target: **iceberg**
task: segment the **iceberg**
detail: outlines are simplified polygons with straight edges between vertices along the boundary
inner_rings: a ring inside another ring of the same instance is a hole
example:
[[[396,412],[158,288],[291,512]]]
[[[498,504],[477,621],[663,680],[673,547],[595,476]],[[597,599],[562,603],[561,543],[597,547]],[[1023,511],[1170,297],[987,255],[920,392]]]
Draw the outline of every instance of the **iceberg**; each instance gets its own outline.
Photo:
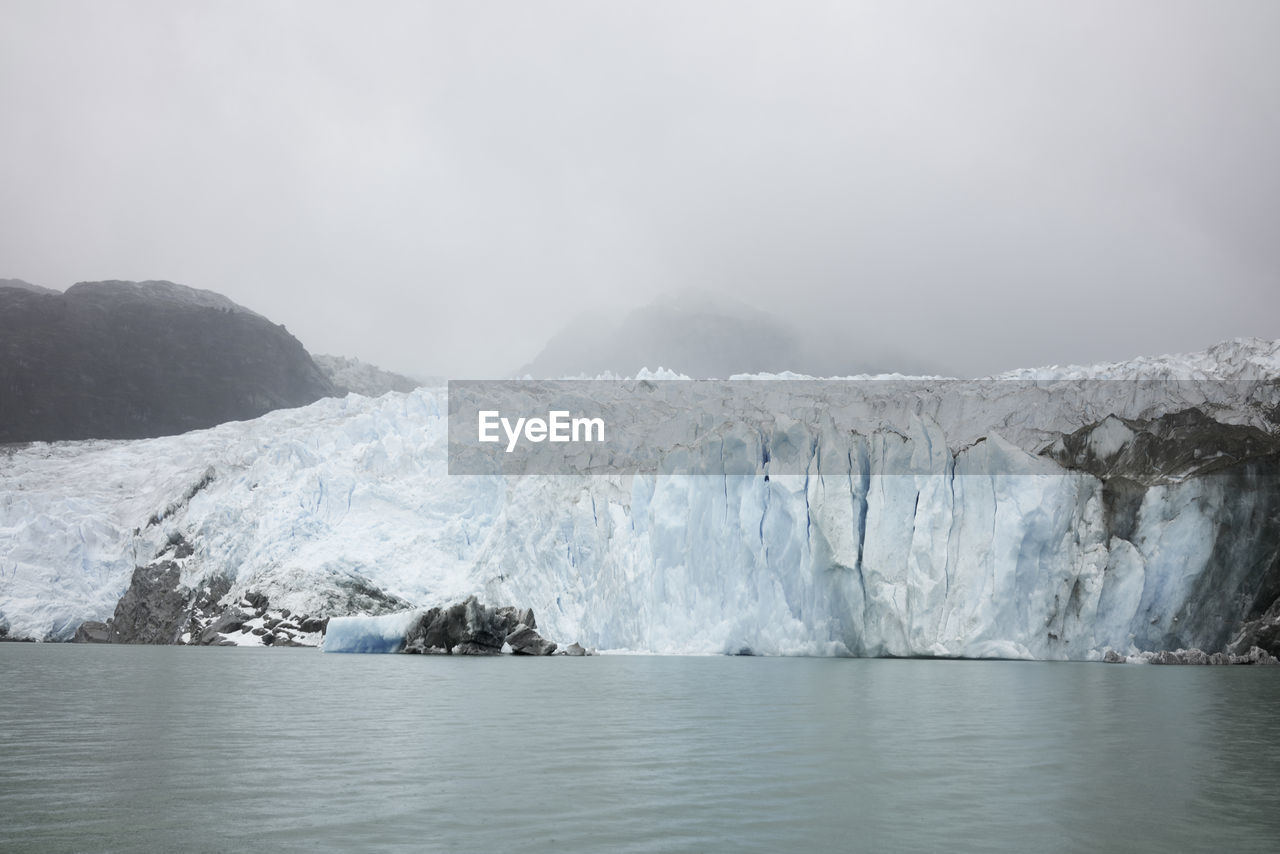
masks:
[[[422,615],[421,609],[374,616],[358,615],[331,618],[322,645],[324,652],[351,653],[386,653],[397,652],[403,645],[407,631],[415,620]]]

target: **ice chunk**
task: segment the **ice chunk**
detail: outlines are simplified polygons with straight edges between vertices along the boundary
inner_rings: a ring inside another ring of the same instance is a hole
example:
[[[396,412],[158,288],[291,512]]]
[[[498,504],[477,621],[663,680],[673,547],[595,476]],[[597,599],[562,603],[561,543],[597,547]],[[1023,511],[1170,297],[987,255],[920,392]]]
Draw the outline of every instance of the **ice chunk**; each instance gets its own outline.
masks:
[[[337,617],[330,619],[322,646],[323,652],[354,653],[396,653],[403,645],[406,633],[412,622],[422,614],[421,608],[407,611],[376,616],[359,616]]]

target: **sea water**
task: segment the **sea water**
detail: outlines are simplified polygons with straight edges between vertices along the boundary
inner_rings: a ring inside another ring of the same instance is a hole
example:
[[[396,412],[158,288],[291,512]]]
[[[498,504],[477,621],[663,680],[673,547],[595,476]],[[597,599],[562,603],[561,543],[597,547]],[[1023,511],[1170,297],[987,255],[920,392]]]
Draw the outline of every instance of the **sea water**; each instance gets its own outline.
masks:
[[[777,851],[1274,851],[1280,836],[1280,668],[953,661],[614,656],[555,658],[324,655],[312,650],[0,644],[0,851],[547,851],[552,852]]]

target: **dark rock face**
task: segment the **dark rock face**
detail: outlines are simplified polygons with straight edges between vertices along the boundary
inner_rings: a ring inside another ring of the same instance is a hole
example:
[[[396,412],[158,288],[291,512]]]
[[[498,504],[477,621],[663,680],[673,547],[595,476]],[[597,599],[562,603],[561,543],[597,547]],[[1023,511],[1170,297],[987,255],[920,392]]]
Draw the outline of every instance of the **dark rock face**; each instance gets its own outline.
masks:
[[[510,643],[512,635],[519,629],[525,630],[520,640],[531,644],[530,649],[540,649],[539,644],[549,644],[532,630],[533,614],[530,609],[519,609],[508,606],[492,608],[482,604],[473,596],[462,602],[443,608],[430,608],[407,631],[402,652],[415,654],[495,655],[501,653],[504,643]],[[531,652],[525,654],[551,654],[543,652]],[[550,643],[550,648],[553,652],[556,644]],[[530,623],[523,623],[521,618],[526,618]]]
[[[1242,625],[1239,631],[1228,647],[1228,652],[1238,655],[1245,654],[1252,648],[1257,647],[1274,656],[1280,657],[1280,598],[1278,598],[1261,616]]]
[[[137,567],[133,574],[130,586],[117,604],[110,634],[111,643],[142,644],[173,644],[178,642],[189,621],[193,596],[191,591],[180,584],[180,568],[172,560],[162,560],[144,567]]]
[[[110,627],[107,623],[94,621],[86,621],[77,630],[73,638],[73,643],[110,643]]]
[[[194,589],[182,585],[180,568],[176,560],[192,553],[192,548],[183,536],[175,535],[151,564],[135,568],[129,587],[118,602],[112,619],[108,621],[108,643],[157,644],[200,643],[203,635],[203,629],[220,616],[219,602],[230,588],[229,580],[220,576],[209,577]],[[78,632],[87,630],[93,623],[85,623]]]
[[[461,642],[464,624],[463,607],[459,604],[446,609],[432,608],[423,614],[409,629],[406,634],[404,651],[410,653],[428,653],[450,654],[454,646]]]
[[[11,634],[11,626],[0,617],[0,642],[35,642],[35,638],[28,638]]]
[[[354,574],[334,572],[326,577],[318,577],[317,582],[321,592],[317,615],[382,614],[406,610],[413,607],[412,603],[384,591],[361,576]]]
[[[1148,663],[1154,665],[1273,665],[1280,664],[1280,660],[1255,645],[1243,654],[1235,654],[1219,652],[1209,654],[1197,648],[1143,652],[1131,657],[1135,661]],[[1122,663],[1129,659],[1109,649],[1103,660],[1110,663]]]
[[[457,655],[472,656],[487,656],[498,655],[501,653],[501,649],[470,641],[464,641],[453,648],[453,654]]]
[[[497,612],[505,623],[513,622],[517,625],[525,625],[532,629],[537,627],[533,611],[529,608],[522,609],[518,609],[512,606],[505,606],[497,609]]]
[[[1223,497],[1214,503],[1212,552],[1206,570],[1199,574],[1185,601],[1174,613],[1155,614],[1135,632],[1133,643],[1142,650],[1174,650],[1197,647],[1241,654],[1256,643],[1274,651],[1280,624],[1274,633],[1266,626],[1280,622],[1280,611],[1270,619],[1263,615],[1280,597],[1280,436],[1251,426],[1220,423],[1194,407],[1147,421],[1112,418],[1079,429],[1041,451],[1067,469],[1087,472],[1102,480],[1104,509],[1109,536],[1133,542],[1143,501],[1152,489],[1177,489],[1179,484],[1197,480],[1207,494]],[[1119,448],[1102,457],[1093,436],[1100,429],[1120,427],[1131,434]]]
[[[231,608],[226,611],[199,634],[199,642],[203,644],[211,644],[217,642],[219,634],[227,634],[240,631],[252,615],[246,614],[237,608]]]
[[[475,597],[471,597],[464,602],[465,632],[464,641],[500,651],[507,636],[514,628],[514,609],[490,609],[480,604]]]
[[[1243,655],[1237,656],[1232,656],[1232,663],[1241,663],[1271,665],[1276,665],[1280,664],[1280,659],[1271,655],[1264,650],[1258,647],[1252,647],[1248,652]]]
[[[1195,407],[1146,421],[1112,418],[1080,428],[1041,452],[1066,468],[1085,471],[1105,481],[1121,478],[1145,486],[1226,471],[1245,461],[1280,457],[1280,437],[1251,426],[1220,423]],[[1119,422],[1133,434],[1116,452],[1104,457],[1097,453],[1093,440],[1095,431],[1108,426],[1109,421]]]
[[[229,421],[255,418],[273,409],[306,405],[335,391],[299,341],[282,328],[214,293],[162,282],[100,282],[77,284],[63,294],[0,286],[0,400],[0,443],[86,439],[131,439],[176,434]]]
[[[308,617],[301,620],[299,626],[299,630],[304,633],[313,633],[318,632],[322,633],[326,631],[329,620],[329,618]]]
[[[531,627],[521,623],[506,637],[506,642],[511,648],[513,654],[522,655],[551,655],[557,650],[557,644],[546,640],[535,630]]]

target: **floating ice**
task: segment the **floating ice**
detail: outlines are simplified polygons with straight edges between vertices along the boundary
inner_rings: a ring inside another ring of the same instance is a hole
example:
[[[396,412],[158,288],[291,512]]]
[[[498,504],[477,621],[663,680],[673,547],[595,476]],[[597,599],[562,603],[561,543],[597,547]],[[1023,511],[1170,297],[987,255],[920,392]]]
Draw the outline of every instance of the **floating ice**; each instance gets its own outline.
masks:
[[[422,614],[421,609],[376,616],[358,616],[336,617],[330,619],[322,647],[325,652],[352,653],[388,653],[398,651],[402,645],[407,631],[412,622]]]

